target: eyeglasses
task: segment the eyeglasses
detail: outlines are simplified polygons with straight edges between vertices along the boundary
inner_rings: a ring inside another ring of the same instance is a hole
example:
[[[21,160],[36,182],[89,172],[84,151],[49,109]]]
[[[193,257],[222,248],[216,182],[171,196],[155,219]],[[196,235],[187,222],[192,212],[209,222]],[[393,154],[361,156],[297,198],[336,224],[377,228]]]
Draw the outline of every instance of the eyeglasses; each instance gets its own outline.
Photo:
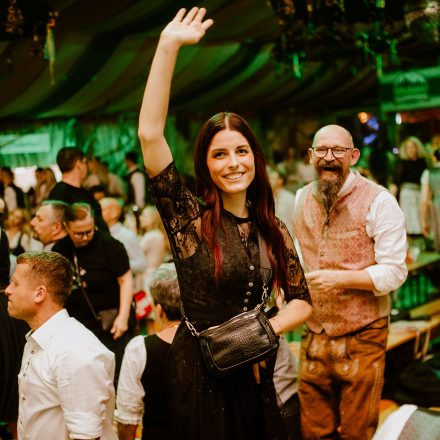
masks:
[[[353,148],[339,147],[330,148],[326,147],[313,147],[312,149],[315,157],[320,158],[324,158],[327,154],[329,150],[332,154],[334,158],[344,158],[346,154],[347,150],[353,150]]]

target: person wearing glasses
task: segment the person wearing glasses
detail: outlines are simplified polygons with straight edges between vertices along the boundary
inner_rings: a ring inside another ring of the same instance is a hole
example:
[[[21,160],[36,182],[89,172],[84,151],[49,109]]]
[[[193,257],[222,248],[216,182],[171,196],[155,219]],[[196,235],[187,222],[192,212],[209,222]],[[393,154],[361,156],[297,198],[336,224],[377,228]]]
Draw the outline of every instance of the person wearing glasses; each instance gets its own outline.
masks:
[[[313,313],[307,321],[307,331],[302,343],[299,392],[302,430],[305,438],[332,438],[371,439],[377,426],[384,370],[390,303],[389,294],[403,283],[407,275],[405,262],[406,250],[406,238],[404,216],[395,198],[387,190],[350,169],[358,161],[360,153],[353,143],[351,134],[342,126],[329,125],[320,129],[315,135],[309,156],[317,174],[315,180],[296,193],[295,232],[303,258],[304,268],[313,303]]]
[[[116,363],[115,384],[117,380],[125,346],[134,334],[134,327],[130,318],[133,288],[132,287],[132,275],[129,264],[129,258],[123,244],[95,226],[93,210],[90,205],[83,203],[75,203],[66,208],[65,219],[65,228],[68,235],[56,243],[52,250],[66,257],[72,264],[75,270],[75,284],[71,295],[68,299],[66,305],[69,315],[77,319],[96,335],[106,347],[115,353]],[[112,322],[108,323],[108,317],[113,315]]]

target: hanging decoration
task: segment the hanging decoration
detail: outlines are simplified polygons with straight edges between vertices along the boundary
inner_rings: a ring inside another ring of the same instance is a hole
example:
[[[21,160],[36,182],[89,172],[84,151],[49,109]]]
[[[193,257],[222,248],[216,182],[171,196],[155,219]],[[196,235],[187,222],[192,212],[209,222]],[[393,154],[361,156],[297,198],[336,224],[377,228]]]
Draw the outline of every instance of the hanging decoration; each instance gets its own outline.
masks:
[[[303,77],[304,68],[307,63],[316,61],[328,63],[329,68],[340,59],[351,59],[354,72],[365,66],[370,66],[375,69],[379,78],[387,67],[400,65],[399,44],[402,40],[426,41],[434,44],[439,42],[440,14],[440,0],[267,0],[277,16],[281,33],[274,46],[273,54],[277,69],[286,71],[299,80]]]
[[[55,50],[55,43],[54,32],[56,25],[56,21],[58,14],[46,0],[0,0],[0,41],[29,40],[30,51],[30,55],[47,58],[51,83],[54,84]],[[0,66],[3,65],[7,75],[13,72],[14,68],[12,59],[3,55],[0,58]]]

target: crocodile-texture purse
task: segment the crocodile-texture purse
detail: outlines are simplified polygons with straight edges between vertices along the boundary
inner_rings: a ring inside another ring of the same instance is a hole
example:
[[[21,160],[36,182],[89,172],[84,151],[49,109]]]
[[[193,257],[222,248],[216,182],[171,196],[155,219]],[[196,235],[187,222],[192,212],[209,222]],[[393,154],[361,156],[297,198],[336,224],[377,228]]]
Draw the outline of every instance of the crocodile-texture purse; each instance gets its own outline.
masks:
[[[245,367],[256,363],[273,355],[278,351],[279,339],[272,327],[264,311],[264,307],[268,296],[267,277],[263,276],[263,287],[262,302],[253,309],[239,314],[221,324],[198,332],[183,312],[184,319],[193,336],[197,337],[200,344],[203,360],[209,372],[214,376],[221,377],[231,374]],[[258,233],[260,253],[261,270],[270,273],[270,266],[268,258],[266,244]]]

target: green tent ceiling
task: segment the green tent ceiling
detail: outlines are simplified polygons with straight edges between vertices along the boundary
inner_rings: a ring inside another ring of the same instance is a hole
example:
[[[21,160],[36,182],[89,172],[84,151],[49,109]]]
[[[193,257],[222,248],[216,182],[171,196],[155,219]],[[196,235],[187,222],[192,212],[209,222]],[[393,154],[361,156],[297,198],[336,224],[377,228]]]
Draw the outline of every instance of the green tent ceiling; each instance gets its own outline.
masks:
[[[148,70],[160,30],[181,6],[189,7],[200,4],[194,1],[146,0],[53,0],[46,3],[59,12],[55,32],[56,61],[55,66],[55,83],[51,85],[47,60],[30,54],[30,37],[0,41],[0,118],[11,120],[50,118],[76,116],[104,116],[138,111]],[[206,0],[201,3],[216,22],[200,45],[184,48],[178,62],[173,85],[171,111],[207,114],[227,109],[249,114],[260,114],[294,109],[300,112],[314,112],[366,105],[377,105],[377,77],[374,64],[355,69],[350,58],[335,59],[331,62],[311,61],[305,64],[302,79],[295,79],[292,73],[280,73],[273,61],[272,48],[280,32],[277,16],[265,0]],[[412,44],[407,51],[422,57],[421,45]],[[427,54],[433,64],[432,46]]]

